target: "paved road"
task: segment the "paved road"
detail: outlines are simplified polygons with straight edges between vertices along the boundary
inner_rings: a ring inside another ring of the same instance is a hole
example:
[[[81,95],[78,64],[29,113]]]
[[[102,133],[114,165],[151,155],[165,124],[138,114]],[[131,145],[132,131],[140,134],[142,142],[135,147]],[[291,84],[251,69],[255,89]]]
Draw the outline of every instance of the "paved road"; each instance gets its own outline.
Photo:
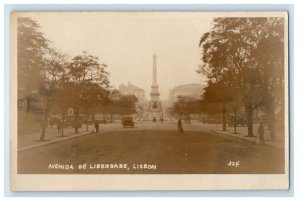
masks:
[[[135,123],[135,127],[133,128],[123,128],[121,124],[119,123],[110,124],[100,125],[100,132],[115,131],[135,130],[162,130],[177,130],[177,122],[175,121],[164,121],[164,123],[148,121],[136,121]],[[208,132],[212,131],[215,127],[215,125],[209,124],[202,124],[201,122],[195,121],[191,123],[193,124],[184,124],[183,122],[183,127],[185,131],[204,131]]]
[[[44,143],[39,141],[41,133],[40,131],[29,133],[20,133],[18,136],[18,149],[25,149],[29,147],[42,145],[53,142],[59,141],[63,139],[65,140],[76,135],[74,132],[74,128],[69,127],[64,129],[64,136],[62,137],[60,133],[57,132],[56,126],[51,127],[53,128],[48,127],[46,131],[46,135]],[[162,124],[158,122],[154,123],[150,121],[136,121],[134,130],[176,130],[177,126],[176,121],[166,121]],[[110,124],[100,124],[100,133],[111,131],[121,131],[128,130],[133,128],[129,128],[123,129],[123,128],[121,123],[114,123]],[[196,130],[196,131],[205,129],[208,130],[213,130],[214,126],[207,124],[203,125],[202,123],[196,121],[191,125],[184,125],[184,130]],[[86,126],[84,124],[79,130],[79,134],[89,133],[93,130],[94,126],[92,125],[88,126],[88,131],[86,130]]]
[[[19,152],[18,159],[18,173],[66,173],[80,173],[85,174],[94,173],[117,173],[144,174],[203,173],[283,173],[284,169],[284,149],[267,146],[255,146],[251,143],[243,140],[224,137],[212,133],[213,126],[194,123],[191,125],[184,125],[185,132],[182,136],[176,132],[176,122],[165,122],[164,124],[149,122],[137,122],[135,128],[125,128],[124,130],[120,124],[111,124],[101,125],[99,134],[90,134],[57,143]],[[83,165],[87,164],[85,169],[78,169]],[[233,165],[238,163],[237,168]]]

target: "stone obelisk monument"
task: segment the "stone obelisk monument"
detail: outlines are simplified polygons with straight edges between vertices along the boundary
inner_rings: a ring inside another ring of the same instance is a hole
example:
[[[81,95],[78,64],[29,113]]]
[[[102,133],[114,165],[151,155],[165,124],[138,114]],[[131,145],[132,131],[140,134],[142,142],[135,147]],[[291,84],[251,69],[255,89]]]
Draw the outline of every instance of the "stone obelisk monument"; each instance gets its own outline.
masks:
[[[149,104],[148,111],[148,115],[151,119],[156,118],[154,119],[159,119],[161,116],[162,109],[160,100],[159,98],[160,94],[158,90],[159,86],[158,87],[157,76],[157,58],[155,54],[153,56],[153,79],[151,87],[150,99]]]

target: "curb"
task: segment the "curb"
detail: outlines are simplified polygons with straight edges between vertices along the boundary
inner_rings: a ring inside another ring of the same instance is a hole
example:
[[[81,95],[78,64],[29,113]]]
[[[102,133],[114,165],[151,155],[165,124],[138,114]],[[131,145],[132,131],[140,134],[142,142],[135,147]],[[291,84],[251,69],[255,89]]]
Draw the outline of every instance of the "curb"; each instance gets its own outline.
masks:
[[[86,132],[79,134],[74,134],[70,136],[64,138],[60,138],[45,142],[42,142],[39,144],[32,145],[23,147],[18,149],[17,151],[23,151],[31,149],[40,147],[42,146],[51,144],[67,140],[78,137],[89,134],[94,134],[90,131],[87,132]]]
[[[213,130],[213,132],[220,134],[226,135],[226,136],[234,138],[243,140],[254,143],[253,145],[256,145],[257,141],[256,143],[256,140],[252,140],[249,138],[237,137],[233,135],[235,134],[231,134],[225,133],[221,131],[217,130]],[[276,145],[268,143],[265,143],[265,145],[274,147],[279,148],[285,148],[277,145]],[[257,137],[258,136],[254,137],[257,138]]]

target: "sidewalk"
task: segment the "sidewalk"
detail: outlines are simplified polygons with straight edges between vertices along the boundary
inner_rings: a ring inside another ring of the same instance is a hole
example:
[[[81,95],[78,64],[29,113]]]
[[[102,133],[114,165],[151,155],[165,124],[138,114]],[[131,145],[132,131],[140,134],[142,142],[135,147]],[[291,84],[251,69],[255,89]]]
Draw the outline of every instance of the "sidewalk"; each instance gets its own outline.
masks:
[[[79,127],[78,134],[75,134],[75,129],[73,128],[65,128],[64,130],[64,134],[62,137],[60,132],[59,134],[55,125],[51,129],[49,126],[46,130],[45,139],[44,141],[39,141],[41,133],[41,131],[34,132],[29,134],[20,134],[18,137],[18,151],[26,150],[29,149],[57,142],[67,140],[71,138],[77,137],[91,133],[94,126],[90,125],[88,129],[88,131],[86,131],[86,127],[84,124],[81,129]]]
[[[223,131],[222,129],[222,125],[218,125],[218,127],[214,129],[215,132],[219,134],[223,134],[230,137],[233,137],[249,141],[256,145],[259,145],[259,139],[257,131],[258,129],[258,124],[254,124],[256,125],[253,125],[253,131],[254,137],[247,137],[248,129],[247,127],[237,127],[237,134],[234,134],[234,127],[227,127],[227,131]],[[284,134],[282,133],[277,132],[276,135],[276,141],[271,141],[271,137],[270,132],[266,127],[264,136],[265,140],[265,144],[268,145],[280,148],[284,148]]]
[[[58,133],[57,128],[56,126],[50,127],[49,126],[46,130],[45,140],[43,141],[39,141],[41,133],[41,131],[38,131],[30,133],[20,133],[18,136],[18,151],[29,150],[27,149],[35,148],[41,146],[58,142],[85,135],[90,134],[91,134],[93,129],[94,129],[94,125],[89,125],[88,127],[88,132],[84,123],[82,126],[83,127],[78,129],[78,134],[75,134],[75,129],[70,127],[64,129],[64,134],[62,137],[60,133]],[[99,131],[100,134],[106,132],[116,130],[123,130],[123,128],[121,124],[117,122],[117,123],[113,122],[115,123],[104,124],[100,124]]]

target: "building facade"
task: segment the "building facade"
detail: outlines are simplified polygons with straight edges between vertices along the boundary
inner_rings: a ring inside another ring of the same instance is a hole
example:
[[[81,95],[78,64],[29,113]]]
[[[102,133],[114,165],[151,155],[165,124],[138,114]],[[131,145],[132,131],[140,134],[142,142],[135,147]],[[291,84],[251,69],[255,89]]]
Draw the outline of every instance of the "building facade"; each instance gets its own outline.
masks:
[[[127,85],[123,84],[122,83],[119,87],[119,91],[124,95],[133,95],[137,98],[136,109],[138,117],[141,118],[143,117],[145,112],[146,106],[146,98],[145,91],[142,89],[136,86],[129,82]]]
[[[180,96],[187,96],[192,97],[197,99],[201,99],[202,93],[203,95],[203,90],[206,86],[205,84],[201,84],[191,83],[192,84],[179,85],[175,87],[169,91],[169,101],[173,103],[177,101],[177,97]]]

